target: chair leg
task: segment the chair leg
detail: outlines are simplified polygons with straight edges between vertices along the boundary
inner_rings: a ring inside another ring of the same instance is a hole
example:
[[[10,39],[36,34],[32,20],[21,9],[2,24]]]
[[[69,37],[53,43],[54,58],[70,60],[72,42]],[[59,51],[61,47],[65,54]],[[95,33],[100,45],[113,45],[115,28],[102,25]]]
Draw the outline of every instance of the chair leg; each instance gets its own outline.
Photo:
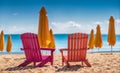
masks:
[[[64,61],[69,69],[70,65],[68,61],[68,59],[67,61],[63,55],[62,61],[62,65],[64,65]]]
[[[32,62],[25,60],[27,61],[25,61],[21,64],[17,67],[23,67],[31,63]]]
[[[87,61],[89,60],[85,60],[84,63],[89,67],[91,67],[91,64]]]
[[[54,57],[53,56],[53,52],[51,52],[51,57],[50,61],[51,59],[50,63],[51,61],[51,65],[53,65],[53,61]]]
[[[64,66],[64,59],[62,59],[62,66]]]
[[[36,62],[34,62],[34,68],[36,66]]]
[[[45,60],[41,61],[42,62],[35,66],[37,67],[41,67],[45,65],[46,63],[50,62],[51,57],[50,59],[50,57],[46,58]]]
[[[53,60],[51,59],[50,63],[51,61],[51,65],[53,65]]]
[[[62,60],[62,66],[64,66],[64,62]]]
[[[82,67],[83,65],[83,60],[82,62]]]
[[[70,66],[69,62],[66,62],[68,69]]]

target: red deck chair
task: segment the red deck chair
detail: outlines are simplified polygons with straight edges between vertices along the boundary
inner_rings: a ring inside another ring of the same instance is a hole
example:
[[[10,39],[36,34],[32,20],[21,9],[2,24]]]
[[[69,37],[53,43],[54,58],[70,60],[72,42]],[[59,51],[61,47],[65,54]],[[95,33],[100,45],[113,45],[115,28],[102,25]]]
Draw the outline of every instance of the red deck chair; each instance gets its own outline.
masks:
[[[87,47],[88,35],[83,33],[76,33],[72,34],[69,34],[68,37],[68,49],[60,49],[61,55],[62,53],[62,65],[64,65],[64,61],[67,65],[68,68],[70,66],[69,62],[80,62],[81,60],[83,66],[83,61],[88,67],[92,67],[91,66],[86,58],[87,49],[89,49]],[[67,56],[64,55],[64,51],[67,51]]]
[[[20,49],[23,50],[25,54],[26,59],[23,63],[18,66],[19,67],[23,67],[33,62],[34,64],[34,66],[39,67],[40,67],[49,62],[51,62],[51,65],[53,65],[53,53],[55,49],[47,48],[40,48],[39,45],[37,35],[32,33],[25,33],[21,35],[22,45],[23,43],[23,48]],[[41,54],[41,50],[47,50],[51,51],[51,54],[49,55],[43,55]],[[36,65],[36,62],[40,63]]]

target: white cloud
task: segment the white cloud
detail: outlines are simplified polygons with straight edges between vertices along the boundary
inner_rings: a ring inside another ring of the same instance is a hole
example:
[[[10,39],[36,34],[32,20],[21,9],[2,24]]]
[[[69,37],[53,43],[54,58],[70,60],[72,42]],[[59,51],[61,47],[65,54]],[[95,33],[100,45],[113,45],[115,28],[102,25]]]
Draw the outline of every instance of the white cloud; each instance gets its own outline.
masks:
[[[120,24],[120,19],[117,19],[115,20],[116,24]]]
[[[97,24],[103,24],[103,22],[97,21],[93,23],[93,24],[97,25],[95,24],[99,25]]]
[[[88,29],[88,26],[83,25],[74,21],[70,21],[66,22],[61,22],[63,23],[59,22],[53,22],[50,24],[50,28],[52,28],[55,34],[56,33],[67,33],[80,32],[85,32],[86,33]]]
[[[31,32],[36,33],[37,32],[36,28],[38,28],[33,26],[31,27],[26,27],[13,25],[8,27],[7,26],[3,26],[5,27],[1,29],[4,30],[5,35],[6,34],[19,34],[27,32]]]
[[[100,25],[101,29],[101,33],[103,34],[107,34],[108,32],[109,21],[107,20],[103,20],[105,21],[100,21],[88,22],[86,22],[90,24],[82,24],[75,21],[60,22],[51,22],[49,26],[51,27],[49,28],[52,28],[54,34],[65,33],[70,33],[79,32],[88,33],[89,34],[92,28],[93,30],[94,28],[94,33],[96,33],[96,28],[98,24]],[[3,30],[5,30],[3,31],[7,34],[15,34],[19,33],[20,35],[20,33],[29,32],[37,33],[38,31],[38,26],[34,25],[28,26],[27,27],[23,25],[15,25],[9,26],[5,25],[1,25],[0,30],[0,31]],[[120,28],[119,30],[120,27],[119,23],[120,25],[120,19],[116,19],[115,22],[115,29],[117,34],[120,34]]]
[[[116,26],[115,24],[116,29],[116,33],[119,34],[120,34],[120,19],[116,19],[115,22]]]
[[[103,20],[105,21],[95,21],[88,24],[81,24],[77,22],[73,21],[63,22],[52,22],[50,26],[53,30],[55,34],[56,33],[68,33],[79,32],[88,33],[89,34],[92,28],[93,30],[94,28],[94,33],[96,33],[96,28],[98,24],[100,25],[101,29],[101,33],[103,34],[107,34],[108,32],[109,21],[107,20]],[[120,25],[117,24],[120,24],[120,19],[116,19],[115,22],[115,29],[117,34],[120,34],[120,29],[119,31]]]
[[[99,25],[101,26],[101,30],[102,34],[108,34],[109,22],[109,20],[105,20],[105,21],[98,22],[102,24]],[[120,26],[119,23],[120,25],[120,19],[115,19],[115,28],[116,34],[120,34],[120,28],[119,30]],[[97,26],[97,22],[98,23],[97,21],[95,25]],[[96,29],[95,30],[96,32]]]

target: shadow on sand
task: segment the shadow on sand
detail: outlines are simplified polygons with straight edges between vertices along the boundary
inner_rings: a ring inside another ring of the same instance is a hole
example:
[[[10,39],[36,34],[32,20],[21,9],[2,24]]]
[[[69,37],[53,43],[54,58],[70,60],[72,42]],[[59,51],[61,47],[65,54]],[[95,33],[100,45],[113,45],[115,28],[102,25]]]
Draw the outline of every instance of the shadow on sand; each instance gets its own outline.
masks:
[[[12,71],[21,70],[32,69],[36,67],[32,66],[28,66],[24,67],[19,67],[15,66],[17,67],[10,67],[5,69],[5,71]]]
[[[76,65],[72,65],[72,67],[71,65],[68,69],[67,66],[65,66],[56,70],[56,72],[65,71],[76,71],[81,68],[85,67],[86,66]]]
[[[19,67],[15,66],[17,67],[10,67],[5,69],[5,71],[12,71],[23,70],[30,69],[39,68],[43,68],[41,67],[37,67],[31,66]],[[46,65],[42,67],[47,67],[47,65]]]

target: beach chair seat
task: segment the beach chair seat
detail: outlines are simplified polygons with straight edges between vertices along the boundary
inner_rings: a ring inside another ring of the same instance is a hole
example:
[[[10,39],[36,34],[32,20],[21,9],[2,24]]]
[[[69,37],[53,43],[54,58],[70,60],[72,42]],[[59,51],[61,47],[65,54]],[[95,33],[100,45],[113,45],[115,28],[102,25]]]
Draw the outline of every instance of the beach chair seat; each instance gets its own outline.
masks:
[[[74,34],[69,34],[68,37],[68,48],[61,48],[60,51],[62,55],[62,65],[64,65],[64,61],[67,65],[67,67],[71,67],[70,66],[69,62],[82,62],[82,66],[84,62],[88,67],[92,67],[91,66],[87,59],[86,58],[87,48],[88,50],[87,46],[88,42],[87,44],[88,39],[88,35],[84,33],[72,33]],[[64,55],[65,50],[66,52],[67,50],[66,54],[67,52],[67,55]]]
[[[38,38],[36,34],[32,33],[23,33],[25,34],[21,34],[21,38],[23,46],[24,47],[20,49],[23,50],[25,54],[26,60],[17,67],[23,67],[33,62],[35,67],[39,67],[43,66],[47,63],[50,62],[52,66],[53,64],[53,52],[56,50],[52,48],[40,48],[38,41]],[[42,55],[41,51],[44,50],[50,51],[50,54],[46,55]],[[36,62],[40,63],[36,65]]]

